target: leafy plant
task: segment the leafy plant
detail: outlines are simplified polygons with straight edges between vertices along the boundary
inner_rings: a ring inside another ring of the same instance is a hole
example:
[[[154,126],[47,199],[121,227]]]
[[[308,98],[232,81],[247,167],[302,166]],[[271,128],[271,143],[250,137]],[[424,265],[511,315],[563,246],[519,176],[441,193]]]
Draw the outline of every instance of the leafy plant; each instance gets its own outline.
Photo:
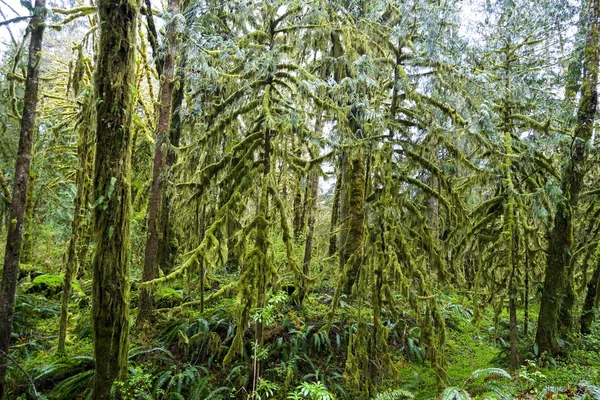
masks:
[[[287,399],[294,400],[306,399],[315,400],[336,400],[333,394],[329,392],[326,386],[319,381],[314,383],[304,382],[299,385],[296,390],[288,395]]]

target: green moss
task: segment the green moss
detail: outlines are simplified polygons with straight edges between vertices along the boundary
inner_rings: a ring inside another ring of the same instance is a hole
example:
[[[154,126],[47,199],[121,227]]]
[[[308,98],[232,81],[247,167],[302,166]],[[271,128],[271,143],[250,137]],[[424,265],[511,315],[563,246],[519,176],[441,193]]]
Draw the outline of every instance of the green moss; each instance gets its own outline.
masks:
[[[27,293],[38,293],[50,298],[55,296],[62,292],[64,285],[64,275],[43,274],[35,277],[27,289]],[[85,293],[78,282],[73,282],[72,287],[72,295],[80,299],[87,297]]]
[[[156,306],[158,308],[171,308],[180,305],[183,301],[183,295],[178,291],[172,288],[163,287],[156,290],[155,296]]]
[[[51,297],[56,295],[62,291],[64,283],[64,275],[43,274],[45,275],[40,275],[34,278],[30,287],[28,290],[28,293],[41,293],[48,297]]]
[[[19,274],[18,279],[21,280],[29,277],[29,278],[33,279],[37,276],[42,274],[42,272],[40,272],[40,268],[33,264],[21,263],[19,265]]]

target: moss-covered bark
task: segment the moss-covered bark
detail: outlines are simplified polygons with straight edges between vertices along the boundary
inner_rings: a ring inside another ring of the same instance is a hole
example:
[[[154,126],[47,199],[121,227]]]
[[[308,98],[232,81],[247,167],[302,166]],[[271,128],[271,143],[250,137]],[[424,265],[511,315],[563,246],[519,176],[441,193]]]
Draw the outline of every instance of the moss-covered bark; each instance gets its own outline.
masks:
[[[585,165],[588,143],[592,135],[594,118],[597,106],[598,65],[600,58],[599,38],[600,22],[600,0],[592,0],[588,3],[590,7],[588,13],[582,12],[587,18],[587,33],[584,54],[584,66],[583,79],[580,91],[581,95],[578,108],[576,125],[573,130],[574,138],[567,164],[562,177],[562,190],[565,197],[558,205],[548,246],[546,273],[540,308],[536,338],[540,353],[556,354],[560,352],[558,340],[559,335],[558,328],[559,313],[565,294],[565,287],[571,277],[566,276],[573,250],[573,231],[574,213],[577,207],[586,169]],[[566,318],[571,318],[569,310]]]
[[[36,127],[36,112],[38,101],[39,75],[40,71],[39,66],[45,27],[46,5],[45,0],[36,0],[34,13],[28,28],[31,33],[24,97],[18,152],[16,162],[9,224],[6,243],[2,276],[0,284],[0,351],[5,354],[9,352],[19,265],[22,247],[24,220],[27,199],[33,138]],[[4,395],[5,387],[4,383],[7,369],[7,360],[0,355],[0,400]]]
[[[330,224],[329,235],[329,245],[328,252],[329,256],[335,255],[337,251],[337,247],[338,237],[337,229],[339,218],[339,208],[340,198],[342,179],[341,174],[336,174],[336,180],[334,190],[334,194],[331,212]]]
[[[34,198],[34,193],[35,174],[31,171],[29,178],[28,189],[26,199],[26,207],[24,221],[24,228],[22,249],[21,262],[26,263],[32,263],[33,251],[34,221],[34,208],[35,203]],[[31,154],[32,158],[35,155]]]
[[[586,335],[591,333],[591,327],[595,319],[599,300],[598,289],[600,286],[600,245],[596,252],[596,264],[593,275],[587,284],[587,289],[580,319],[580,330],[581,334]]]
[[[308,280],[307,278],[310,274],[312,260],[314,235],[316,207],[318,194],[318,185],[319,175],[317,169],[310,171],[309,176],[308,185],[310,189],[306,202],[307,216],[307,229],[302,270],[303,277],[299,291],[299,296],[298,298],[299,304],[302,304],[307,293],[308,289]]]
[[[77,148],[78,158],[78,169],[76,175],[76,182],[77,192],[73,202],[74,204],[73,219],[71,225],[71,233],[67,249],[64,282],[61,303],[61,312],[59,330],[57,351],[59,354],[64,353],[65,349],[66,334],[68,323],[68,311],[73,279],[78,273],[82,260],[78,260],[78,255],[82,254],[78,250],[79,243],[86,227],[85,223],[88,211],[86,206],[88,203],[90,172],[91,174],[89,160],[90,154],[91,132],[91,126],[93,115],[93,107],[90,100],[84,104],[84,106],[78,131],[79,135]]]
[[[358,280],[358,276],[363,261],[364,231],[364,223],[365,213],[364,209],[365,193],[364,153],[358,149],[350,158],[348,176],[348,201],[348,210],[347,223],[342,227],[345,232],[343,236],[345,240],[340,247],[340,264],[343,275],[343,293],[350,294],[353,284]]]
[[[93,182],[93,240],[97,244],[93,260],[93,292],[92,315],[94,338],[95,371],[92,395],[93,400],[109,399],[112,384],[117,379],[125,379],[127,374],[127,361],[129,325],[129,286],[131,195],[131,125],[133,109],[137,23],[139,2],[135,0],[103,0],[98,2],[100,26],[95,82],[95,95],[97,99],[96,155]]]

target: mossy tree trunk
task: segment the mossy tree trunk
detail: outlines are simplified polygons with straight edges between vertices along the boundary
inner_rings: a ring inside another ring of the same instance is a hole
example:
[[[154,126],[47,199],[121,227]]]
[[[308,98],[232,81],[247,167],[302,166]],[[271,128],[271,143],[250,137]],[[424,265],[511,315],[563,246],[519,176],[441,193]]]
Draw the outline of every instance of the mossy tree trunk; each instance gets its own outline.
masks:
[[[339,210],[340,196],[342,180],[341,174],[337,173],[336,176],[336,180],[334,190],[334,194],[332,206],[331,210],[331,214],[329,236],[329,245],[328,252],[329,256],[335,255],[337,251],[337,245],[338,237],[337,228],[339,217]]]
[[[302,304],[308,291],[308,282],[307,278],[310,274],[310,267],[312,262],[313,246],[315,222],[316,207],[318,195],[318,188],[319,174],[317,169],[314,169],[309,172],[308,186],[309,186],[308,198],[306,199],[307,227],[307,232],[305,244],[302,273],[304,275],[301,283],[301,287],[299,293],[299,304]]]
[[[45,26],[46,5],[44,0],[36,0],[33,16],[28,27],[31,33],[24,97],[18,152],[15,167],[15,172],[9,223],[6,242],[2,280],[0,284],[0,351],[5,354],[9,354],[9,349],[20,258],[22,247],[24,218],[27,200],[32,148],[34,131],[36,127],[36,112],[38,101],[39,75],[40,71],[39,67]],[[0,400],[4,395],[8,358],[0,356]]]
[[[156,140],[156,144],[153,167],[153,174],[148,211],[147,236],[145,250],[143,275],[141,279],[145,282],[152,280],[157,277],[160,239],[164,239],[164,233],[160,228],[161,214],[164,196],[166,165],[166,155],[169,138],[169,126],[174,85],[174,78],[176,47],[176,31],[174,26],[169,26],[167,37],[168,45],[163,65],[159,101],[159,111]],[[138,317],[138,323],[150,318],[153,307],[153,292],[151,287],[142,287],[140,294],[140,301]],[[169,0],[169,12],[174,15],[179,13],[179,0]]]
[[[93,261],[93,292],[92,315],[94,338],[95,373],[91,399],[100,400],[109,399],[112,385],[116,379],[125,380],[127,375],[127,362],[129,323],[129,284],[130,250],[131,190],[131,125],[133,109],[137,23],[139,4],[137,0],[100,0],[98,4],[100,27],[95,80],[95,95],[97,100],[96,154],[93,183],[93,239],[96,245]]]
[[[587,284],[587,290],[586,295],[582,309],[580,320],[580,330],[581,334],[586,335],[591,333],[591,326],[594,322],[597,309],[599,296],[598,293],[598,289],[600,286],[600,245],[596,253],[596,266],[593,274],[590,280]]]
[[[33,256],[33,246],[34,214],[35,205],[33,189],[34,189],[35,177],[34,173],[30,172],[26,201],[26,205],[24,221],[24,228],[22,250],[21,259],[20,261],[24,263],[31,263]],[[31,154],[31,158],[33,158],[34,154]]]
[[[587,18],[587,31],[584,55],[584,68],[580,99],[577,114],[577,122],[573,131],[573,141],[570,150],[570,157],[562,176],[562,189],[565,199],[558,204],[550,239],[548,245],[548,251],[545,280],[541,302],[536,339],[540,353],[546,352],[553,355],[560,353],[558,325],[560,311],[568,279],[567,272],[573,249],[573,223],[585,174],[585,160],[587,153],[587,147],[592,135],[594,118],[597,106],[598,65],[600,57],[599,39],[600,19],[600,0],[590,0],[588,13],[582,12],[582,17]]]
[[[348,215],[346,219],[347,222],[342,226],[344,241],[340,247],[340,265],[342,269],[344,285],[342,289],[342,293],[351,294],[353,284],[358,280],[358,276],[363,261],[362,250],[365,232],[364,227],[365,209],[364,211],[365,188],[365,172],[364,155],[362,150],[356,149],[348,161],[347,189],[348,193],[347,200]]]
[[[89,101],[84,107],[86,107],[79,129],[78,150],[78,167],[76,175],[76,182],[77,192],[74,201],[74,207],[73,220],[71,224],[71,233],[68,244],[64,280],[64,284],[61,301],[61,313],[60,320],[57,352],[60,354],[64,353],[68,320],[68,311],[73,279],[78,273],[79,267],[85,260],[78,260],[78,245],[79,245],[86,227],[88,196],[89,195],[90,165],[88,161],[90,156],[90,136],[92,116],[88,109],[94,108]]]
[[[339,202],[339,223],[341,224],[338,242],[339,266],[342,284],[341,289],[343,293],[350,294],[354,284],[358,279],[358,274],[364,257],[360,254],[364,240],[364,208],[366,181],[364,150],[357,148],[347,150],[343,150],[340,155],[340,173],[338,177],[340,181]],[[337,33],[333,33],[331,37],[332,43],[331,53],[337,64],[334,73],[334,78],[336,82],[340,83],[344,77],[349,75],[344,58],[344,49]],[[355,104],[350,107],[347,117],[346,127],[353,137],[348,138],[352,143],[362,130],[359,120],[360,108]]]

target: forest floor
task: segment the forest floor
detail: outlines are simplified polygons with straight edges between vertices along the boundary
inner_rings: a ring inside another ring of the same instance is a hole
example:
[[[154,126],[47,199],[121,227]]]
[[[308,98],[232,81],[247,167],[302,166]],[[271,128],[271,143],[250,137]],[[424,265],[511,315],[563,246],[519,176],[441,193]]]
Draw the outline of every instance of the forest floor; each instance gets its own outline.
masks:
[[[533,337],[537,315],[536,304],[531,307],[528,334],[521,333],[520,349],[524,364],[516,371],[508,370],[508,315],[504,309],[495,319],[491,306],[484,309],[478,322],[474,323],[471,302],[467,295],[439,294],[447,330],[444,354],[450,387],[458,393],[469,393],[473,398],[486,399],[536,398],[545,399],[600,399],[600,327],[597,323],[592,334],[584,338],[577,337],[564,345],[570,352],[562,359],[541,359],[534,352]],[[235,331],[234,317],[235,299],[224,299],[210,305],[200,314],[198,307],[176,308],[184,301],[194,301],[183,288],[161,290],[158,303],[162,308],[155,323],[142,329],[132,325],[129,381],[120,385],[128,399],[209,399],[246,398],[250,383],[252,356],[248,356],[224,367],[222,362]],[[338,399],[358,399],[345,390],[343,374],[349,333],[354,329],[357,310],[343,302],[336,312],[328,336],[323,329],[331,300],[330,290],[311,294],[302,308],[294,308],[285,294],[281,294],[270,311],[262,310],[265,321],[265,345],[258,355],[262,363],[260,399],[319,398],[315,396],[298,397],[302,382],[319,383]],[[93,373],[92,333],[90,323],[90,281],[76,285],[70,309],[71,315],[66,356],[55,355],[60,310],[60,286],[52,286],[56,280],[48,276],[20,284],[15,317],[15,345],[11,351],[14,357],[31,376],[38,390],[49,399],[85,399]],[[393,360],[399,372],[397,379],[381,376],[372,389],[370,399],[402,398],[398,390],[411,393],[415,399],[458,398],[444,396],[420,340],[420,333],[414,322],[415,316],[407,312],[399,320],[387,315],[388,338]],[[14,399],[27,399],[31,390],[23,373],[12,365],[9,376],[9,386]],[[245,338],[247,355],[252,353],[253,327],[251,323]],[[525,313],[520,309],[518,317],[521,329]],[[136,295],[133,291],[133,303],[135,307]]]

